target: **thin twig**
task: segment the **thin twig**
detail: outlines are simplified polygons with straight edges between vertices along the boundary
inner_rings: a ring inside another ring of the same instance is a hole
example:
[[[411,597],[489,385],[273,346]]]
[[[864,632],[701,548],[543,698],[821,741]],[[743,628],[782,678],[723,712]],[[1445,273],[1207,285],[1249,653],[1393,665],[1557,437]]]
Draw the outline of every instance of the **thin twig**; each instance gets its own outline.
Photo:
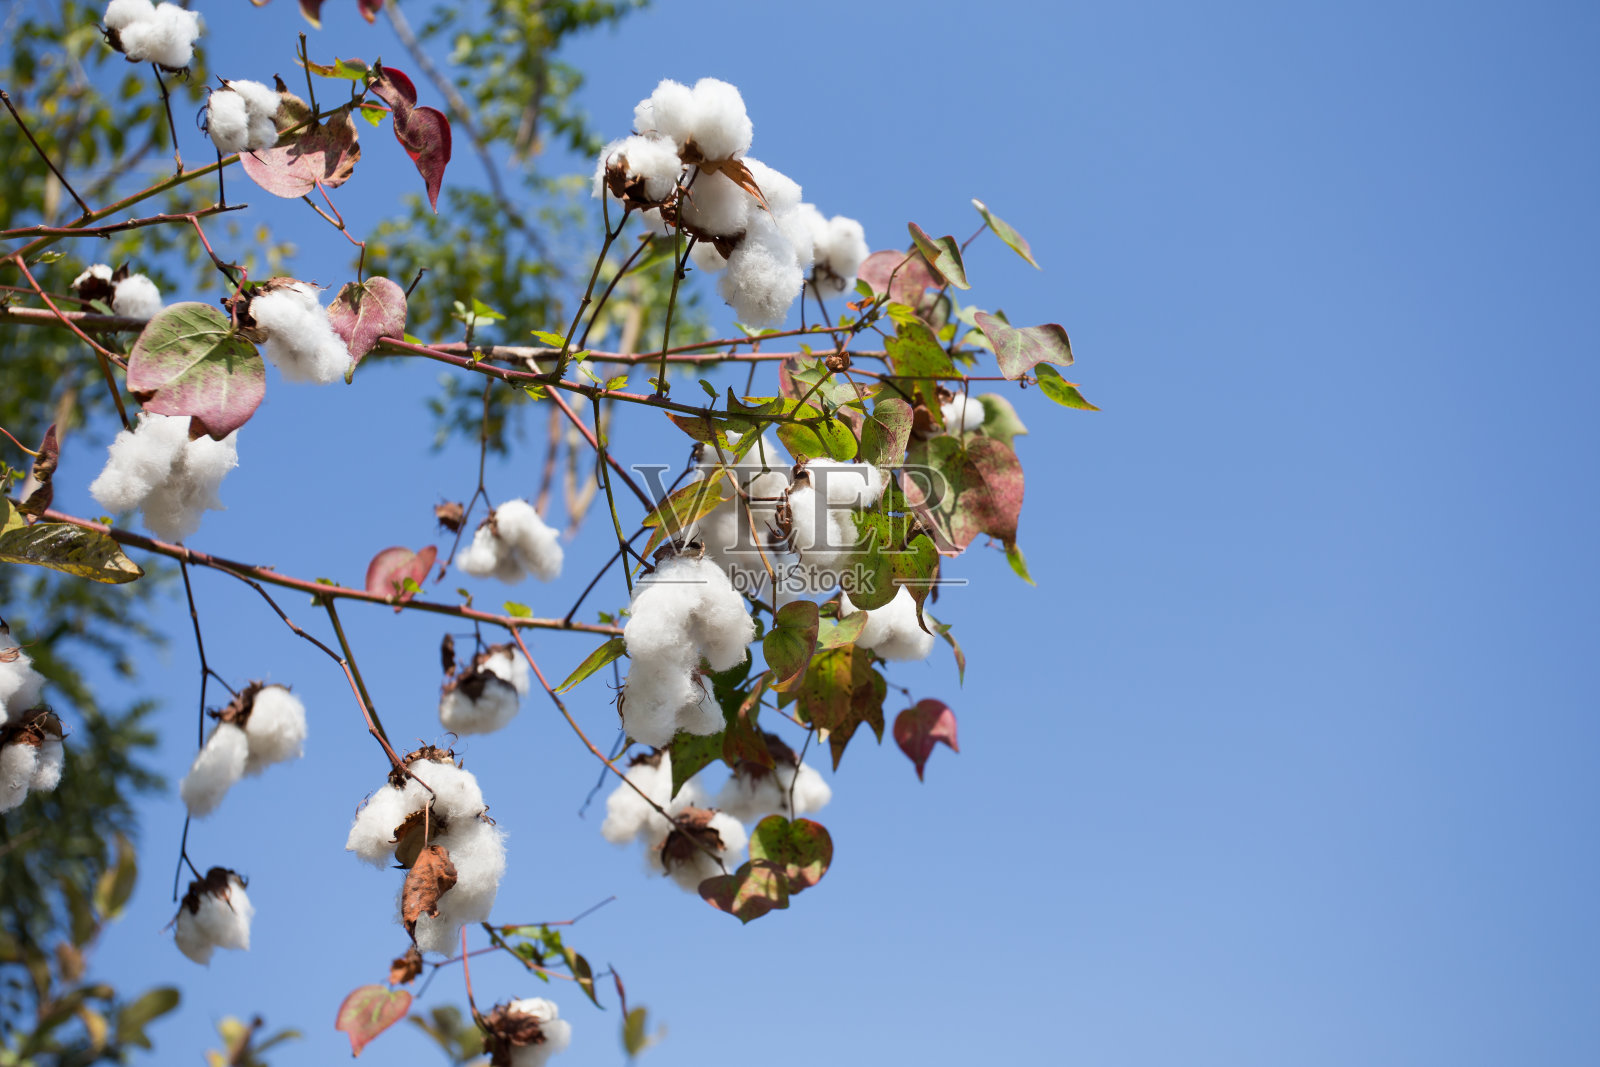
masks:
[[[52,173],[78,204],[82,210],[84,217],[89,217],[93,211],[71,185],[38,143],[22,118],[13,105],[9,96],[4,90],[0,88],[0,103],[4,104],[38,155],[46,164]]]

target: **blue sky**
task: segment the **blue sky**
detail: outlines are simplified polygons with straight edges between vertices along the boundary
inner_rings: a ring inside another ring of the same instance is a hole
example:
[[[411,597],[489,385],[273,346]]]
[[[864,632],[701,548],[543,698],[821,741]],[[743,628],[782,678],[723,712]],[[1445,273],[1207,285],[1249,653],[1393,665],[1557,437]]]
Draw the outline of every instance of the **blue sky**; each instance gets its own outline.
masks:
[[[1067,413],[1034,393],[1014,398],[1031,434],[1017,442],[1029,482],[1020,535],[1039,587],[1023,586],[996,552],[976,547],[950,569],[972,583],[940,603],[970,659],[964,687],[945,654],[891,671],[891,682],[946,700],[960,715],[962,754],[937,751],[921,786],[901,753],[857,740],[833,781],[834,870],[790,910],[745,927],[661,883],[576,815],[597,768],[546,704],[531,698],[509,732],[464,747],[510,840],[497,921],[561,919],[616,894],[570,936],[590,960],[612,962],[671,1034],[646,1060],[661,1067],[756,1054],[765,1063],[1353,1064],[1592,1064],[1600,1053],[1596,856],[1595,498],[1596,281],[1596,12],[1578,4],[1407,3],[1029,5],[661,3],[569,51],[591,79],[581,98],[602,131],[620,135],[657,79],[716,75],[740,85],[756,126],[754,154],[796,177],[823,210],[861,218],[874,248],[902,245],[906,222],[965,237],[979,196],[1031,239],[1042,274],[986,239],[968,256],[975,303],[1070,330],[1084,391],[1104,412]],[[395,880],[341,853],[351,812],[384,772],[337,671],[225,577],[196,575],[211,659],[230,677],[292,681],[312,711],[307,759],[243,783],[195,834],[195,855],[251,873],[256,945],[197,971],[161,935],[182,810],[173,796],[143,806],[145,871],[130,915],[106,935],[95,965],[119,984],[180,982],[186,1010],[157,1029],[160,1062],[191,1062],[222,1015],[258,1013],[308,1034],[281,1062],[337,1062],[347,1053],[331,1019],[344,992],[380,977],[405,938],[392,919]],[[276,379],[195,547],[354,583],[378,548],[427,540],[431,504],[471,491],[472,455],[429,451],[430,364],[359,375],[354,389],[291,387]],[[434,738],[437,622],[352,605],[342,612],[384,718],[396,738]],[[287,73],[299,16],[288,0],[260,10],[206,5],[214,68],[233,77]],[[167,701],[161,767],[176,781],[191,758],[195,667],[180,596],[158,618],[174,640],[146,680]],[[383,216],[416,179],[376,137],[343,199],[353,224]],[[616,1017],[554,990],[576,1033],[565,1067],[617,1062]],[[562,612],[608,549],[593,518],[574,543],[559,586],[512,593],[542,613]],[[313,52],[401,57],[392,34],[333,2]],[[481,1001],[546,993],[510,966],[486,959],[472,975]],[[497,497],[534,491],[538,422],[525,449],[489,472]],[[347,268],[342,238],[309,228],[293,233],[318,280]],[[619,439],[629,458],[676,460],[680,441],[640,426]],[[400,1031],[369,1047],[364,1062],[429,1063],[428,1048]],[[551,634],[533,647],[559,676],[595,642]],[[580,720],[608,738],[607,692],[590,685],[573,702]],[[462,1002],[459,977],[447,968],[422,1003]],[[81,437],[66,452],[85,485],[101,462]],[[323,622],[293,595],[282,601],[298,623]],[[446,181],[474,178],[461,150]]]

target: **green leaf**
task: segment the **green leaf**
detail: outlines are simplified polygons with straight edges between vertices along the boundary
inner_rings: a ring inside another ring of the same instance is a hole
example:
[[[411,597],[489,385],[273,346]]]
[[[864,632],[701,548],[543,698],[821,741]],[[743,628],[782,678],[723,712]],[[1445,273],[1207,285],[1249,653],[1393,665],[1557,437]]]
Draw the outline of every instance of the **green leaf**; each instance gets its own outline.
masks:
[[[771,815],[759,821],[750,837],[749,848],[752,861],[767,860],[783,869],[790,895],[797,894],[819,882],[831,864],[833,856],[833,847],[829,833],[821,824],[808,819],[789,820],[780,815]]]
[[[625,642],[621,636],[614,636],[589,654],[555,691],[558,695],[565,692],[596,672],[621,657],[625,651]]]
[[[718,396],[717,390],[704,378],[698,380],[701,387],[714,401]]]
[[[818,651],[853,645],[866,623],[867,617],[866,612],[857,612],[840,620],[820,619],[817,646]]]
[[[1035,581],[1031,578],[1023,552],[1016,543],[1013,542],[1005,546],[1006,557],[1014,572],[1021,578],[1030,585],[1036,585]]]
[[[530,607],[513,601],[506,601],[503,606],[505,613],[511,617],[520,618],[529,618],[533,617],[533,613]]]
[[[6,500],[6,523],[0,534],[0,562],[40,566],[107,584],[121,584],[133,581],[143,576],[143,570],[123,553],[119,545],[109,535],[71,523],[43,522],[27,525],[11,503]]]
[[[530,331],[532,336],[548,347],[560,350],[565,347],[566,340],[564,336],[547,331],[535,329]]]
[[[389,113],[387,109],[379,105],[368,103],[364,103],[359,106],[359,113],[374,127],[379,126]]]
[[[676,797],[683,785],[702,769],[722,756],[724,739],[722,731],[711,735],[696,735],[679,732],[668,747],[671,756],[672,772],[672,797]]]
[[[656,1038],[646,1033],[648,1009],[640,1005],[628,1011],[622,1026],[622,1040],[626,1053],[631,1058],[655,1043]]]
[[[118,1012],[116,1019],[117,1039],[119,1043],[132,1044],[150,1050],[153,1046],[144,1033],[145,1027],[154,1020],[178,1007],[182,997],[177,989],[169,986],[162,986],[148,991]]]
[[[807,671],[798,693],[798,702],[803,717],[814,725],[830,732],[828,739],[836,771],[848,743],[858,726],[864,723],[869,724],[880,741],[884,730],[883,703],[888,688],[884,678],[873,668],[873,656],[868,650],[848,646],[830,650],[815,657]]]
[[[989,227],[1003,242],[1031,265],[1038,269],[1039,265],[1033,257],[1029,243],[1012,227],[990,211],[983,202],[973,198],[972,203]]]
[[[1018,329],[985,312],[977,312],[974,317],[979,328],[992,344],[1002,374],[1009,379],[1017,379],[1040,363],[1073,364],[1073,357],[1067,332],[1060,325],[1053,324]]]
[[[872,413],[863,420],[861,435],[860,458],[881,468],[897,467],[903,464],[913,422],[913,413],[909,404],[898,398],[889,397],[878,401],[873,407]]]
[[[701,882],[698,890],[701,897],[718,910],[734,915],[743,925],[774,910],[786,909],[789,905],[789,885],[780,867],[768,861],[752,860],[741,865],[735,873],[717,876]]]
[[[1065,380],[1053,367],[1046,364],[1040,364],[1035,369],[1040,389],[1051,399],[1062,406],[1081,410],[1096,411],[1101,410],[1085,399],[1080,392],[1076,384]]]
[[[256,410],[265,394],[264,362],[251,343],[233,332],[227,316],[208,304],[182,302],[165,307],[145,326],[128,358],[127,387],[147,411],[174,416],[190,415],[204,432],[219,441],[243,425]]]
[[[1028,430],[1017,415],[1015,409],[1008,399],[996,393],[985,393],[976,398],[985,410],[985,417],[981,428],[984,435],[993,438],[1013,447],[1013,440],[1015,436],[1028,434]]]
[[[591,966],[585,958],[563,943],[558,947],[570,972],[582,990],[597,1007],[601,1007],[596,995],[594,978]]]
[[[666,498],[641,520],[642,525],[655,528],[641,554],[647,557],[667,537],[677,538],[693,524],[731,496],[725,497],[723,491],[729,486],[727,469],[719,467],[701,480],[683,487]]]
[[[794,456],[819,457],[824,456],[843,461],[856,459],[858,445],[855,436],[841,418],[824,416],[822,412],[807,404],[792,407],[791,414],[805,422],[786,422],[778,425],[777,436]]]
[[[922,321],[914,321],[900,326],[895,337],[888,338],[884,343],[894,374],[914,379],[906,383],[907,389],[920,397],[924,405],[936,416],[939,411],[937,380],[942,377],[954,378],[957,372],[948,355],[931,329]]]
[[[774,675],[774,685],[782,687],[796,678],[806,669],[816,645],[819,626],[817,603],[807,600],[798,600],[785,605],[778,610],[773,627],[763,638],[763,654]]]
[[[935,239],[929,236],[914,223],[909,223],[908,229],[917,248],[935,272],[957,289],[966,290],[970,288],[965,272],[959,244],[951,235]]]
[[[120,915],[132,893],[137,878],[137,855],[127,837],[119,832],[115,836],[117,858],[115,864],[105,870],[97,881],[94,893],[94,910],[104,919],[114,919]]]

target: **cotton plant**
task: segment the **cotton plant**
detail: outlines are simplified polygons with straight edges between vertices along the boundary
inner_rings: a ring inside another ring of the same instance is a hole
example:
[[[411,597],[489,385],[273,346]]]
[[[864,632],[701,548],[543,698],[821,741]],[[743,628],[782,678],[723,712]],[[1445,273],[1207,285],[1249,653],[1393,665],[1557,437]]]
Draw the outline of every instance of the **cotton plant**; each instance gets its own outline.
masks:
[[[458,735],[489,733],[504,728],[519,711],[521,698],[530,691],[531,677],[527,664],[513,644],[500,644],[487,649],[446,679],[439,704],[440,722],[446,729]]]
[[[307,382],[325,385],[343,379],[353,363],[349,349],[333,328],[327,310],[320,302],[316,288],[307,283],[290,278],[274,278],[258,286],[242,300],[237,312],[246,335],[263,343],[264,354],[290,382]]]
[[[723,717],[699,666],[703,658],[712,671],[728,670],[744,661],[755,630],[744,601],[716,561],[687,552],[667,558],[636,583],[623,636],[631,666],[618,699],[624,730],[637,742],[658,747],[668,744],[679,730],[706,736],[722,729]]]
[[[737,869],[749,841],[745,829],[735,816],[707,807],[704,792],[693,779],[683,784],[676,797],[671,796],[672,774],[670,754],[662,749],[634,757],[625,778],[607,798],[607,813],[601,833],[611,843],[622,846],[643,841],[646,868],[652,873],[668,876],[681,887],[693,893],[705,879]]]
[[[181,783],[179,792],[191,817],[203,817],[216,810],[229,790],[245,775],[258,775],[270,765],[301,757],[308,728],[304,704],[285,686],[251,682],[223,710],[213,713],[218,720]]]
[[[107,264],[93,264],[75,278],[71,287],[75,296],[86,301],[99,300],[108,306],[114,315],[144,320],[152,319],[164,306],[159,287],[143,273],[131,273],[126,263],[114,270]]]
[[[419,951],[449,954],[456,949],[462,925],[487,920],[507,865],[502,832],[487,816],[487,807],[475,776],[457,765],[451,752],[427,747],[405,757],[413,776],[397,771],[368,800],[355,818],[345,848],[376,867],[398,862],[409,869],[415,865],[422,850],[435,845],[446,854],[457,880],[436,899],[436,914],[420,914],[412,932]]]
[[[558,1006],[545,998],[522,998],[495,1006],[482,1020],[487,1033],[483,1050],[490,1054],[492,1067],[544,1067],[551,1056],[565,1050],[571,1041],[571,1024],[560,1017]]]
[[[193,60],[194,46],[204,28],[199,13],[169,2],[155,4],[148,0],[110,0],[102,17],[108,43],[132,62],[152,62],[169,71],[175,72],[187,68]]]
[[[224,82],[225,88],[211,92],[207,105],[206,130],[219,154],[229,155],[243,151],[258,151],[275,147],[279,134],[276,118],[284,99],[280,92],[256,81],[239,79]]]
[[[218,494],[223,477],[237,465],[237,430],[219,442],[206,436],[190,439],[190,417],[165,415],[147,411],[140,414],[135,429],[120,431],[109,447],[107,464],[89,488],[93,498],[114,514],[140,510],[144,524],[161,539],[181,542],[198,531],[204,511],[225,509]]]
[[[203,878],[191,881],[181,903],[175,922],[175,942],[184,955],[195,962],[204,965],[209,963],[215,949],[248,950],[250,943],[250,929],[255,910],[247,895],[245,880],[233,870],[213,866]]]
[[[774,765],[770,767],[753,760],[741,760],[734,768],[716,799],[716,808],[745,823],[755,823],[767,814],[781,814],[792,818],[818,811],[831,800],[831,788],[819,772],[799,759],[795,752],[776,734],[766,732],[762,737]]]
[[[516,498],[505,502],[494,508],[475,532],[472,542],[457,558],[456,564],[465,573],[474,577],[493,577],[508,584],[518,584],[531,575],[546,583],[559,577],[564,563],[564,552],[556,530],[544,522],[536,509],[524,499]]]

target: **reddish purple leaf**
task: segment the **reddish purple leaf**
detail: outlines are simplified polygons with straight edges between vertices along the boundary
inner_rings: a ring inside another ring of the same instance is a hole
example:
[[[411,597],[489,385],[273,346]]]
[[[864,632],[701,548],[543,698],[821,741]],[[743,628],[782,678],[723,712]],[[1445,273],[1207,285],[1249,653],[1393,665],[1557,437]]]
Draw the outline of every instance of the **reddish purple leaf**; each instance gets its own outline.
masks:
[[[374,23],[377,13],[383,8],[384,0],[358,0],[358,4],[361,14],[369,24]]]
[[[714,908],[733,915],[743,923],[747,923],[773,910],[786,909],[789,905],[789,889],[784,873],[778,865],[761,859],[742,864],[734,874],[716,876],[700,883],[698,893]]]
[[[296,199],[313,191],[319,183],[330,188],[340,186],[349,179],[360,156],[356,127],[349,108],[345,107],[330,115],[324,122],[312,125],[288,144],[271,149],[242,153],[240,159],[243,169],[262,189],[279,197]]]
[[[409,76],[395,68],[374,64],[375,79],[371,84],[372,91],[397,111],[409,111],[415,104],[418,97],[415,87]]]
[[[299,6],[303,16],[315,27],[321,29],[320,13],[324,0],[299,0]]]
[[[999,440],[979,435],[961,439],[946,434],[913,443],[907,457],[907,463],[933,469],[938,478],[907,478],[906,496],[910,504],[940,536],[942,548],[963,549],[982,533],[1008,544],[1015,542],[1024,492],[1023,468],[1011,448]]]
[[[1059,324],[1053,324],[1018,329],[985,312],[975,313],[974,320],[993,347],[1002,373],[1009,379],[1017,379],[1041,361],[1066,366],[1074,362],[1067,333]]]
[[[147,410],[161,414],[192,417],[199,430],[220,441],[248,421],[265,395],[264,362],[250,342],[232,332],[230,320],[218,309],[198,302],[182,302],[166,307],[147,323],[128,358],[127,387]]]
[[[426,578],[437,556],[437,547],[430,545],[418,552],[399,546],[386,549],[373,558],[367,571],[364,588],[371,594],[383,597],[398,596],[400,605],[411,599],[415,594],[404,587],[408,578],[420,586]],[[401,610],[397,603],[395,611]]]
[[[335,331],[345,342],[354,361],[358,363],[383,336],[400,337],[404,335],[407,316],[407,302],[404,290],[396,283],[384,277],[371,277],[362,282],[352,282],[344,286],[328,310],[329,320]]]
[[[391,990],[382,985],[368,985],[353,990],[340,1005],[336,1022],[336,1029],[347,1033],[350,1038],[353,1056],[359,1056],[364,1047],[382,1032],[406,1016],[412,1001],[412,995],[404,990]]]
[[[377,77],[371,86],[374,92],[390,105],[395,136],[412,159],[424,180],[431,206],[437,211],[437,199],[445,169],[451,157],[451,128],[446,116],[433,107],[416,107],[417,94],[414,84],[403,72],[387,67],[378,66],[374,68]]]
[[[956,716],[948,706],[936,699],[924,699],[914,706],[899,713],[894,721],[893,732],[897,745],[914,763],[919,780],[923,780],[924,769],[936,743],[942,743],[958,753]]]
[[[928,289],[940,283],[920,252],[885,251],[873,252],[862,264],[858,272],[858,278],[867,281],[878,294],[887,293],[892,301],[923,311],[933,302],[926,293]]]

